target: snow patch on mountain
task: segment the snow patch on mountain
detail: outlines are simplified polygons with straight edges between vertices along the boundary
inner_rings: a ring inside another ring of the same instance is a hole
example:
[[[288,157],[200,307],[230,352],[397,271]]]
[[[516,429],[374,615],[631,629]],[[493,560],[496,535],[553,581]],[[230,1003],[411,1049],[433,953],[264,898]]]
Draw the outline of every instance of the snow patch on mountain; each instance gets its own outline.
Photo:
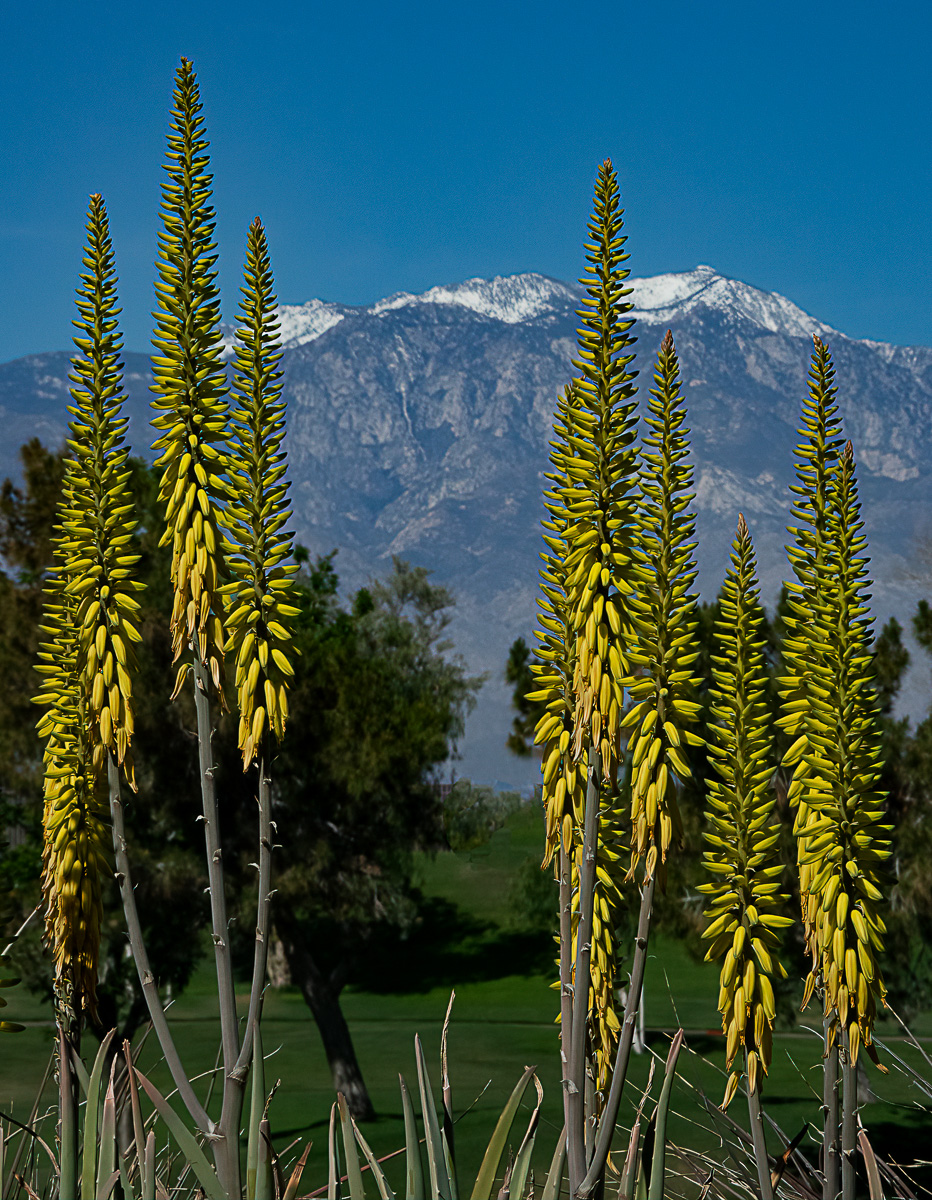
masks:
[[[316,299],[297,305],[282,305],[279,310],[282,344],[285,349],[291,349],[314,340],[344,319],[345,313],[344,306],[329,303]]]

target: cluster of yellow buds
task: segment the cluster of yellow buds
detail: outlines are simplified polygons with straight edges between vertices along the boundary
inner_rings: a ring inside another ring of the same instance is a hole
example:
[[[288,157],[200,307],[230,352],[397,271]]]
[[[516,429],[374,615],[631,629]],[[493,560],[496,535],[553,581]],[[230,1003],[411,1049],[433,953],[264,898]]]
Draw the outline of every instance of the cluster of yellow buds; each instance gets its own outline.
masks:
[[[719,1005],[726,1042],[726,1068],[730,1070],[740,1047],[745,1049],[749,1091],[759,1088],[759,1068],[766,1075],[771,1061],[773,1024],[776,1012],[773,981],[786,973],[774,954],[780,943],[776,930],[792,923],[781,911],[787,898],[781,891],[780,831],[775,826],[772,749],[766,700],[765,639],[753,547],[746,521],[740,515],[715,627],[709,734],[710,761],[718,778],[709,777],[705,864],[714,880],[698,888],[708,896],[703,937],[711,941],[706,961],[721,961]],[[726,1104],[738,1085],[738,1074],[731,1075],[726,1092]]]
[[[690,777],[686,746],[702,742],[688,727],[700,713],[700,705],[690,698],[699,682],[690,668],[695,664],[696,596],[691,590],[695,582],[695,519],[689,507],[694,497],[688,446],[685,407],[672,333],[667,331],[659,351],[645,419],[646,431],[641,457],[638,533],[634,548],[633,586],[628,605],[636,640],[627,653],[632,668],[640,668],[626,682],[633,704],[621,724],[630,731],[631,769],[631,856],[629,877],[643,861],[648,880],[657,871],[659,883],[664,884],[666,858],[672,843],[682,835],[676,797],[677,782]]]
[[[225,543],[226,561],[233,579],[222,588],[228,608],[227,629],[236,663],[236,688],[240,716],[238,736],[245,770],[257,755],[268,730],[281,740],[288,714],[287,685],[294,672],[288,655],[293,654],[292,621],[301,611],[290,602],[296,565],[287,563],[293,552],[292,534],[284,528],[292,517],[287,502],[286,461],[282,441],[284,434],[284,405],[281,399],[280,345],[273,277],[265,232],[258,218],[249,228],[245,273],[235,351],[233,391],[237,401],[228,456],[229,474],[228,497],[224,520],[234,540]]]
[[[166,530],[162,544],[171,544],[174,604],[171,622],[175,660],[189,641],[208,670],[222,702],[224,635],[220,589],[223,573],[218,509],[225,458],[228,418],[218,282],[208,149],[197,82],[191,62],[183,58],[176,77],[162,204],[163,227],[159,234],[156,328],[152,365],[158,415],[151,424],[162,433],[153,448],[162,451],[156,465],[163,469],[159,495],[166,508]],[[176,695],[188,668],[179,669]]]

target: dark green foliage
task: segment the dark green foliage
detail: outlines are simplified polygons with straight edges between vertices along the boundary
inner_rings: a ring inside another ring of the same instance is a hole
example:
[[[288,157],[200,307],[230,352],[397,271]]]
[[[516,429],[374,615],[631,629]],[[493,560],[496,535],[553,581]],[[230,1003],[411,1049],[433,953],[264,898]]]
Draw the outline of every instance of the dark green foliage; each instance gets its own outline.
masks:
[[[506,682],[513,686],[512,707],[516,713],[506,741],[507,748],[519,757],[530,757],[533,749],[535,729],[546,705],[528,699],[528,694],[534,690],[535,682],[531,666],[531,651],[524,639],[519,637],[510,646],[504,674]]]
[[[409,881],[414,850],[445,845],[444,814],[435,773],[449,758],[481,680],[468,677],[461,661],[451,657],[444,635],[452,599],[446,590],[430,583],[427,571],[396,560],[390,577],[356,593],[349,611],[339,603],[331,556],[302,571],[297,589],[302,616],[295,619],[297,656],[290,720],[301,735],[285,741],[274,766],[277,785],[274,814],[280,829],[288,831],[276,859],[276,925],[285,922],[323,962],[350,972],[349,946],[361,957],[380,926],[403,926],[413,914]]]

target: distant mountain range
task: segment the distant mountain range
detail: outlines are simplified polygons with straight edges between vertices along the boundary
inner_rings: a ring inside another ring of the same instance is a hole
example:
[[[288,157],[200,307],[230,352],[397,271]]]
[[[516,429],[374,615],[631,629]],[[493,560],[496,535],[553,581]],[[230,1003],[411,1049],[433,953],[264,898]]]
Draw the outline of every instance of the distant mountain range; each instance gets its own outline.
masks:
[[[289,447],[298,538],[314,552],[339,551],[337,562],[343,584],[352,588],[386,569],[393,554],[430,567],[457,595],[454,640],[472,669],[491,673],[468,730],[459,774],[527,785],[534,771],[508,754],[503,745],[510,717],[502,670],[510,641],[533,630],[542,478],[555,397],[571,374],[580,289],[540,275],[528,274],[434,288],[422,295],[398,294],[363,308],[316,301],[281,307],[289,412]],[[796,428],[814,332],[834,350],[842,413],[857,454],[876,585],[875,612],[881,620],[894,612],[906,624],[918,597],[932,590],[932,349],[852,339],[811,317],[782,296],[753,288],[702,266],[691,272],[632,280],[641,385],[649,381],[651,361],[665,330],[672,327],[680,356],[693,433],[703,594],[712,597],[720,584],[738,511],[744,511],[756,540],[767,599],[775,597],[785,570],[783,552]],[[37,354],[0,365],[0,476],[17,472],[16,447],[34,433],[55,445],[65,434],[68,354]],[[127,354],[126,377],[134,449],[148,453],[148,363],[143,355]]]

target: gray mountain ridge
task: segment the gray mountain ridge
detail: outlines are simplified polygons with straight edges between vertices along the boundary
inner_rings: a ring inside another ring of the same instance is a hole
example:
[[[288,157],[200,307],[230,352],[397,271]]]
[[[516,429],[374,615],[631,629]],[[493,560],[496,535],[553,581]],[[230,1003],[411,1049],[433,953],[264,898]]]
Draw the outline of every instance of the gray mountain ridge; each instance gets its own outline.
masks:
[[[388,569],[393,554],[427,566],[458,598],[451,634],[471,670],[490,673],[464,741],[456,773],[528,787],[534,777],[534,765],[515,759],[503,747],[511,716],[502,672],[508,646],[517,635],[533,640],[542,490],[555,397],[571,376],[581,289],[534,273],[437,287],[419,296],[402,293],[360,308],[317,301],[281,307],[289,423],[288,439],[297,537],[316,554],[338,547],[337,568],[347,590]],[[896,614],[905,625],[932,577],[932,349],[852,339],[811,317],[788,300],[700,267],[696,271],[631,280],[640,389],[650,386],[653,355],[668,326],[676,339],[690,415],[696,475],[701,592],[714,598],[724,572],[739,510],[744,512],[756,541],[765,599],[772,604],[786,571],[784,550],[797,423],[814,332],[829,342],[835,358],[841,410],[858,459],[864,516],[872,553],[877,619]],[[57,445],[66,428],[68,354],[34,354],[0,366],[0,415],[5,433],[0,454],[0,475],[16,473],[16,448],[31,435]],[[143,355],[126,354],[126,383],[134,451],[149,454],[148,363]],[[918,707],[921,666],[908,707]]]

